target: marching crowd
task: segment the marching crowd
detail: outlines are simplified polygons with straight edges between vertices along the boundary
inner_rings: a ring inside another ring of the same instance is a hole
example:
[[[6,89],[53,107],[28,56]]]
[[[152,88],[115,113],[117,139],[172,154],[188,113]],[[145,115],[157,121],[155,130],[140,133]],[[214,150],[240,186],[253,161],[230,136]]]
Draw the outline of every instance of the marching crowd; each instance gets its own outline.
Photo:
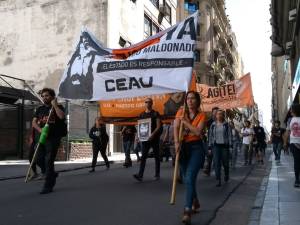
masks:
[[[123,127],[121,131],[125,156],[124,168],[132,167],[131,150],[134,149],[140,169],[133,176],[137,181],[142,182],[148,156],[153,155],[155,162],[154,180],[160,180],[160,165],[165,156],[167,162],[171,158],[174,167],[176,154],[179,154],[180,171],[178,175],[178,181],[185,184],[185,203],[182,221],[186,224],[190,224],[192,215],[200,210],[200,204],[197,194],[196,182],[198,173],[202,167],[205,175],[210,176],[213,168],[216,179],[216,186],[221,187],[223,182],[227,183],[230,179],[230,168],[235,169],[239,152],[243,153],[244,166],[252,165],[254,157],[257,164],[264,164],[265,150],[267,146],[266,133],[257,120],[253,125],[249,120],[244,121],[243,128],[236,127],[233,121],[228,121],[225,111],[217,107],[213,108],[209,118],[201,109],[201,98],[197,92],[191,91],[186,94],[184,106],[179,109],[173,122],[169,124],[162,124],[160,113],[153,109],[153,101],[150,97],[145,100],[145,110],[140,115],[140,119],[151,119],[151,134],[147,141],[140,141],[137,136],[137,128],[132,125]],[[36,165],[40,166],[45,182],[41,194],[46,194],[52,192],[58,175],[54,168],[54,162],[60,141],[65,134],[64,120],[65,120],[64,108],[57,103],[54,90],[45,87],[40,93],[44,104],[37,109],[33,121],[33,131],[30,160],[32,160],[36,145],[45,124],[49,124],[49,131],[46,142],[40,145],[37,158],[32,163],[32,171],[31,178],[37,177]],[[300,157],[300,134],[298,125],[300,129],[300,109],[298,105],[292,107],[292,117],[286,130],[280,127],[280,122],[276,120],[271,132],[271,140],[276,160],[280,161],[281,149],[288,153],[288,146],[293,151],[295,162],[295,186],[299,187]],[[110,167],[106,152],[109,137],[106,132],[105,124],[101,117],[97,117],[94,124],[89,133],[93,145],[93,158],[90,172],[94,172],[99,151],[104,160],[108,170]]]

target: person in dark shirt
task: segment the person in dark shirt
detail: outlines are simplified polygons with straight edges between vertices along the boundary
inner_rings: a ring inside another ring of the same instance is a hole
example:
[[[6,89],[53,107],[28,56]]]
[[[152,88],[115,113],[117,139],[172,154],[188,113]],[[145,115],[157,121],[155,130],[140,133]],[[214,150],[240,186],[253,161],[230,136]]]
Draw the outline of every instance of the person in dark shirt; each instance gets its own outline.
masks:
[[[209,140],[208,139],[205,143],[208,150],[206,156],[206,165],[203,172],[204,172],[205,175],[210,176],[211,170],[212,165],[213,157],[212,149],[208,149],[208,144],[207,144]],[[216,119],[216,115],[219,109],[218,107],[214,107],[213,106],[211,114],[212,112],[211,118],[207,121],[206,126],[207,133],[207,137],[209,137],[209,131],[210,127],[215,120]]]
[[[49,130],[45,144],[40,144],[40,147],[38,151],[38,158],[45,161],[45,175],[46,173],[45,182],[43,188],[40,194],[46,194],[52,192],[54,187],[56,183],[57,172],[55,172],[54,163],[58,150],[60,143],[62,137],[66,135],[67,130],[66,128],[64,108],[63,106],[58,104],[55,95],[55,91],[49,88],[45,88],[41,90],[41,96],[43,100],[44,104],[36,109],[36,111],[32,123],[33,128],[35,129],[36,139],[38,139],[43,128],[48,120]]]
[[[275,121],[274,126],[271,131],[271,138],[273,146],[273,153],[274,151],[275,159],[276,161],[280,161],[281,154],[281,150],[283,146],[283,134],[285,133],[285,129],[280,127],[280,121]]]
[[[161,123],[160,114],[156,111],[152,109],[153,104],[153,100],[151,98],[147,98],[145,101],[145,106],[146,108],[144,112],[140,114],[140,119],[144,119],[151,118],[151,133],[150,137],[147,141],[143,141],[142,144],[142,154],[139,172],[138,173],[133,175],[134,178],[139,181],[142,181],[145,167],[147,158],[148,158],[148,154],[151,147],[153,148],[154,155],[155,161],[155,178],[156,180],[160,179],[160,161],[159,146],[160,136],[162,132],[162,127]]]
[[[263,154],[264,150],[265,142],[266,137],[265,132],[263,127],[261,127],[259,121],[257,121],[256,126],[253,128],[254,132],[254,138],[256,142],[255,153],[256,151],[257,162],[262,164],[264,163],[263,158]]]
[[[135,138],[136,130],[135,126],[131,125],[129,126],[124,126],[121,132],[121,134],[123,138],[123,147],[125,155],[125,163],[122,165],[127,168],[132,166],[132,161],[130,156],[130,152],[132,147],[134,143]]]
[[[100,150],[100,153],[105,162],[107,169],[111,168],[110,167],[110,164],[108,158],[106,154],[106,150],[109,139],[109,137],[106,131],[106,127],[104,123],[100,117],[97,117],[95,120],[95,124],[91,129],[89,133],[89,136],[92,140],[93,156],[92,163],[91,167],[93,168],[88,172],[95,172],[95,168],[97,163],[98,154]]]

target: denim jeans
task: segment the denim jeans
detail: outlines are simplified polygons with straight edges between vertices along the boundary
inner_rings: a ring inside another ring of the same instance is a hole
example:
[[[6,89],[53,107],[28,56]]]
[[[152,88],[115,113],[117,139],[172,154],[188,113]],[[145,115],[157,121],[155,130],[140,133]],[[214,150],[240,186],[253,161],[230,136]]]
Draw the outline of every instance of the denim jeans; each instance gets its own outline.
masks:
[[[232,167],[235,168],[237,160],[238,152],[240,144],[240,142],[238,141],[233,141],[232,156]]]
[[[127,163],[131,163],[131,159],[130,155],[132,144],[133,146],[133,141],[129,140],[127,141],[123,141],[123,147],[125,155],[125,162]]]
[[[281,142],[279,143],[273,143],[273,151],[275,156],[275,160],[280,160],[281,156],[282,143]]]
[[[159,144],[159,139],[153,139],[155,140],[142,142],[142,154],[141,158],[140,169],[138,174],[140,177],[144,177],[143,176],[146,164],[146,159],[147,161],[149,151],[152,146],[152,148],[154,153],[155,163],[155,176],[158,177],[160,176],[160,163]]]
[[[55,186],[56,180],[56,174],[54,166],[54,162],[57,154],[60,143],[61,138],[59,137],[55,137],[53,138],[48,138],[45,144],[43,145],[41,145],[44,156],[45,164],[45,172],[46,176],[44,186],[45,189],[52,188]]]
[[[216,179],[219,180],[221,179],[221,168],[223,164],[224,169],[225,177],[229,178],[229,149],[228,145],[219,144],[215,144],[213,147],[214,156],[213,160],[214,160],[215,171]]]
[[[243,144],[242,147],[243,153],[244,151],[244,156],[245,164],[249,164],[247,163],[251,164],[252,163],[253,153],[253,149],[252,144]]]
[[[185,199],[185,207],[186,209],[190,209],[192,208],[193,200],[198,199],[197,195],[196,186],[197,175],[198,175],[200,169],[203,165],[203,164],[205,157],[205,150],[202,143],[201,142],[197,142],[195,143],[186,143],[184,148],[188,152],[188,156],[181,160],[180,161],[180,170],[186,188]]]
[[[296,147],[296,145],[295,144],[291,144],[290,147],[293,154],[294,162],[294,166],[295,180],[299,182],[300,180],[299,181],[300,169],[300,149]]]

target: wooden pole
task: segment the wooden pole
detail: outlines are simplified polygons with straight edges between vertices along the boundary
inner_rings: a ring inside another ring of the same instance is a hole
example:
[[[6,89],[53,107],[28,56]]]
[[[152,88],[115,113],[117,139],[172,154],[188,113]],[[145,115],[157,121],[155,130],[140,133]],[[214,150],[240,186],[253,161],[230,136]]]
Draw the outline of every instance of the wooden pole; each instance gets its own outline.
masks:
[[[35,148],[35,151],[31,162],[29,168],[28,168],[25,180],[25,183],[29,182],[28,181],[29,175],[31,171],[33,163],[35,162],[37,154],[39,149],[40,144],[39,142]],[[51,107],[47,120],[45,125],[48,124],[49,120],[50,117],[53,110],[53,107]]]
[[[182,142],[183,138],[183,124],[181,121],[179,131],[179,150],[180,151],[176,152],[175,164],[173,176],[172,188],[170,204],[173,205],[175,204],[176,193],[177,181],[178,174],[179,168],[179,157],[181,149]],[[184,108],[183,117],[185,116],[186,108],[186,104],[184,104]]]

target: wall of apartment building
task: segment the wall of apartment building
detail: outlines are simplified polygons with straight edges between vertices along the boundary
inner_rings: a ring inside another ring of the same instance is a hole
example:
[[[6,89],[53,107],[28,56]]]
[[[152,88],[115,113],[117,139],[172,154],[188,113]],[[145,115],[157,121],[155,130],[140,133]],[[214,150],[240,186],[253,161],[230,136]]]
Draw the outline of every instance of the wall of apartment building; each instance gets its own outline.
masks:
[[[0,59],[1,73],[24,79],[33,86],[36,91],[45,86],[56,89],[67,62],[72,53],[78,39],[82,27],[86,27],[106,46],[112,48],[120,48],[120,36],[129,44],[138,42],[144,40],[144,15],[148,16],[154,24],[162,30],[176,23],[176,14],[177,0],[168,0],[164,1],[171,7],[171,20],[169,23],[164,17],[160,24],[158,21],[159,7],[165,2],[160,0],[157,7],[149,0],[140,1],[118,0],[92,0],[88,1],[74,0],[63,0],[59,1],[51,0],[26,0],[28,1],[17,0],[5,1],[0,1],[0,19],[2,22],[0,28]],[[73,124],[74,135],[77,136],[93,125],[91,115],[95,115],[98,111],[93,109],[90,113],[86,114],[86,107],[82,107],[82,110],[75,113],[70,112],[70,120]],[[117,151],[120,147],[120,136],[118,132],[118,128],[114,126],[109,126],[109,131],[111,138],[111,147],[110,151]],[[81,118],[83,114],[91,116],[87,119]],[[80,130],[77,134],[75,130]]]
[[[31,81],[35,89],[37,90],[45,86],[56,88],[68,60],[83,26],[87,27],[101,40],[106,44],[106,16],[107,0],[93,0],[89,1],[73,0],[63,0],[59,1],[51,0],[29,0],[27,1],[17,0],[11,1],[0,1],[0,18],[1,22],[0,31],[0,57],[1,73]]]
[[[293,101],[292,100],[292,90],[291,71],[290,62],[285,55],[280,57],[272,57],[272,69],[274,80],[273,87],[273,91],[274,105],[273,107],[276,112],[273,119],[278,120],[282,123],[284,122],[289,109]]]

